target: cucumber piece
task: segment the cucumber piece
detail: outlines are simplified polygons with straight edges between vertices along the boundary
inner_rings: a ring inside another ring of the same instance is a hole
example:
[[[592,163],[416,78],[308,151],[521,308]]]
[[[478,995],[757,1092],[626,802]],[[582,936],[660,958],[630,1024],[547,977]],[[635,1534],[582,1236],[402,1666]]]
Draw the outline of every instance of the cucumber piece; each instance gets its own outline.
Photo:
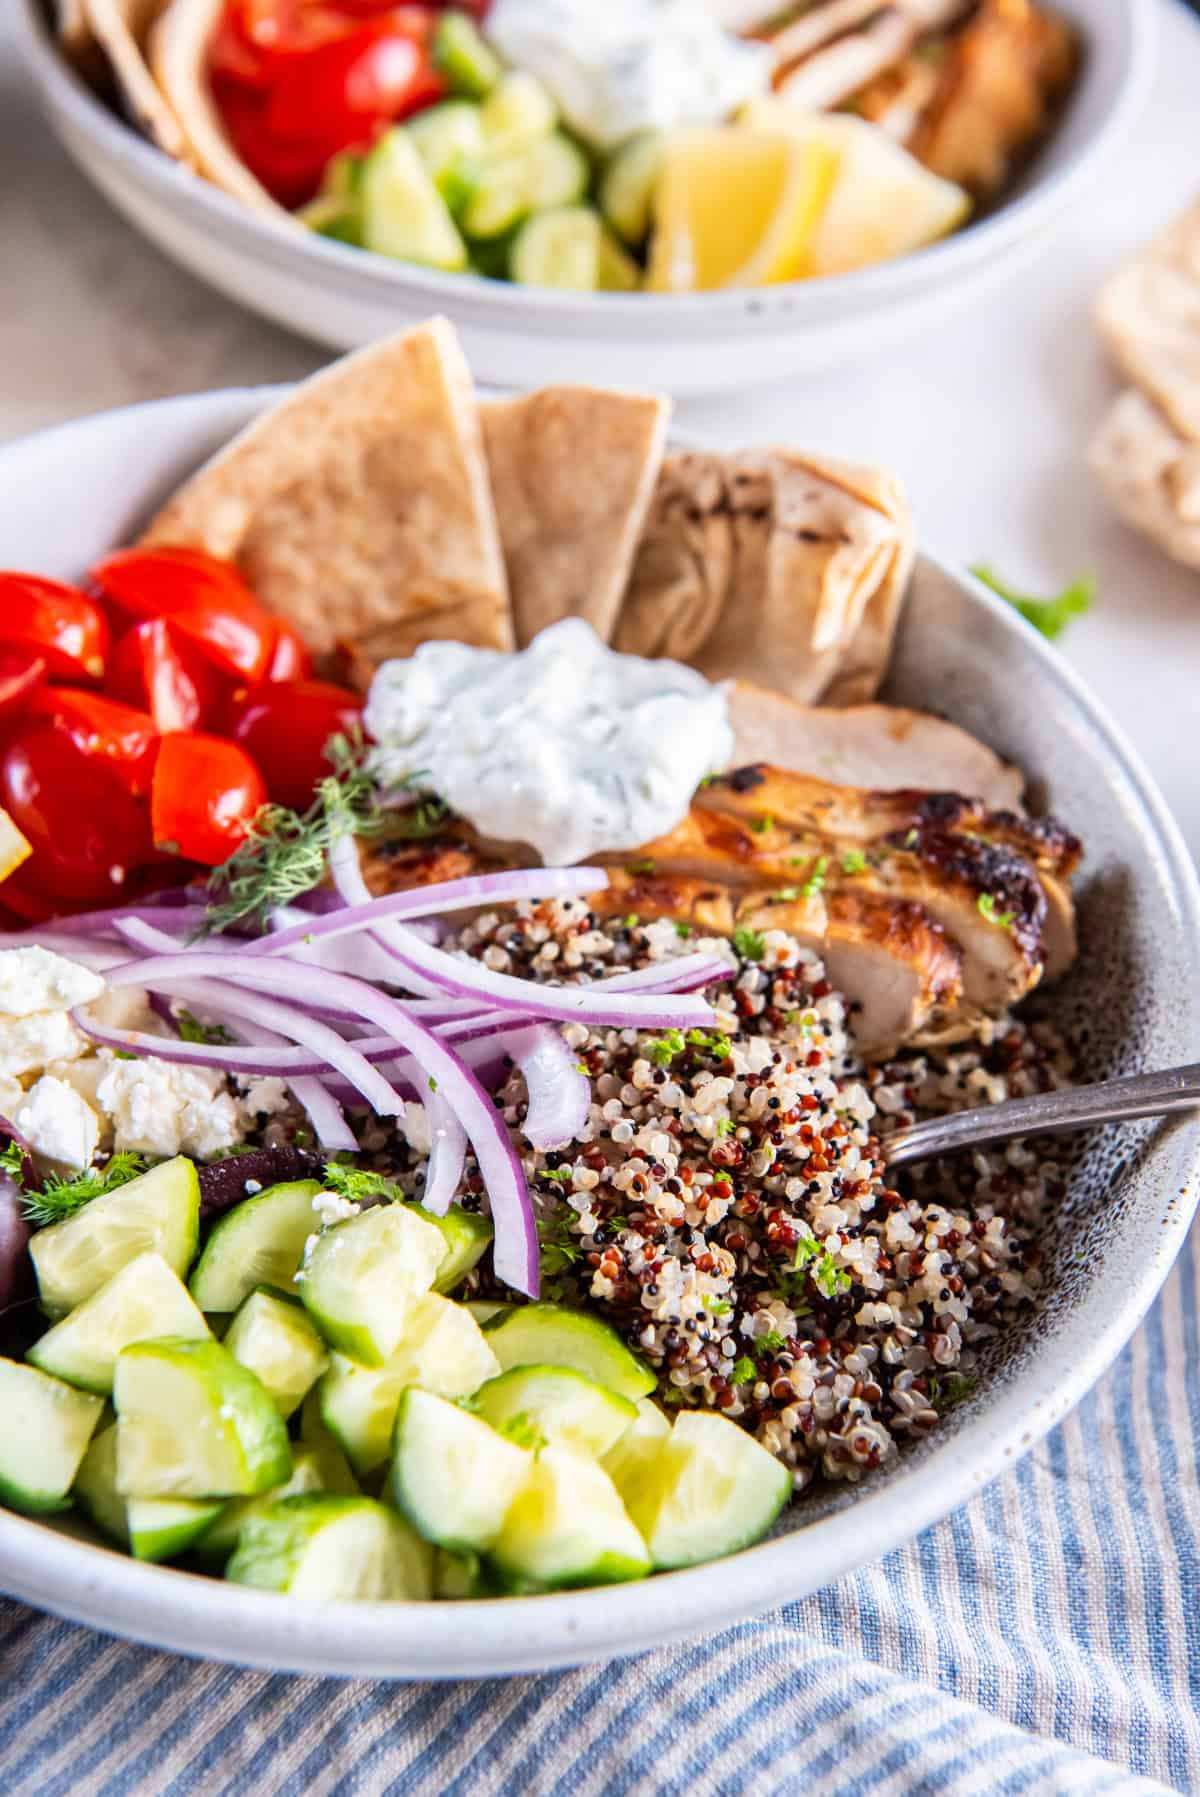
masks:
[[[446,1253],[432,1286],[434,1293],[445,1294],[452,1292],[479,1261],[493,1239],[494,1231],[489,1219],[452,1204],[444,1217],[434,1216],[417,1203],[405,1207],[413,1210],[421,1220],[439,1229],[443,1236]]]
[[[648,236],[653,216],[654,199],[665,155],[665,140],[663,132],[648,130],[636,134],[619,147],[608,162],[600,181],[598,196],[604,216],[618,237],[633,249],[641,246]]]
[[[602,226],[598,215],[585,205],[549,209],[535,213],[526,220],[514,239],[510,257],[511,278],[520,284],[572,291],[592,292],[599,289]]]
[[[526,171],[528,209],[537,210],[572,205],[583,200],[588,189],[591,174],[588,162],[580,147],[559,130],[537,139],[522,153]]]
[[[334,156],[325,168],[319,192],[312,201],[298,209],[295,216],[312,231],[338,241],[361,246],[361,198],[362,156],[346,151]]]
[[[655,1452],[630,1467],[617,1469],[616,1481],[632,1517],[646,1541],[655,1569],[686,1567],[736,1552],[757,1542],[771,1526],[790,1496],[793,1481],[787,1469],[737,1424],[712,1413],[684,1411]]]
[[[322,1419],[320,1408],[320,1390],[319,1385],[309,1393],[302,1406],[300,1417],[300,1453],[310,1453],[314,1458],[319,1475],[321,1489],[337,1495],[355,1496],[360,1494],[360,1488],[341,1447]]]
[[[493,1300],[469,1300],[462,1305],[482,1327],[493,1321],[500,1320],[515,1308],[512,1304]]]
[[[227,1580],[305,1598],[340,1601],[425,1600],[433,1595],[433,1552],[394,1512],[371,1499],[311,1494],[288,1497],[272,1504],[243,1524],[237,1547],[225,1571]]]
[[[453,93],[471,100],[481,99],[497,85],[503,74],[502,65],[469,16],[459,11],[450,10],[443,13],[433,37],[431,49],[432,61]]]
[[[629,1492],[645,1467],[654,1462],[664,1441],[670,1436],[671,1428],[668,1419],[651,1398],[637,1400],[635,1419],[629,1428],[602,1456],[602,1465],[617,1486],[629,1509]]]
[[[548,1302],[517,1305],[485,1327],[485,1338],[503,1370],[525,1365],[569,1367],[631,1401],[647,1395],[655,1389],[656,1379],[650,1367],[630,1351],[611,1327],[588,1314]]]
[[[316,1179],[277,1184],[237,1205],[215,1224],[189,1282],[192,1296],[203,1311],[217,1313],[234,1312],[260,1284],[291,1292],[309,1238],[318,1232],[319,1220],[311,1202],[322,1188]]]
[[[74,1502],[103,1533],[126,1549],[129,1545],[126,1501],[117,1490],[117,1428],[114,1422],[93,1436],[77,1472],[72,1491]]]
[[[497,155],[507,155],[524,148],[553,130],[557,122],[556,108],[547,90],[535,76],[525,71],[509,71],[493,86],[481,105],[481,125],[490,150]]]
[[[483,166],[475,185],[460,214],[462,227],[475,246],[486,246],[506,237],[529,212],[529,174],[525,156],[512,154],[494,159]]]
[[[284,1419],[291,1416],[328,1365],[328,1354],[322,1339],[299,1301],[261,1289],[251,1294],[236,1313],[224,1338],[224,1345],[237,1361],[260,1379]]]
[[[644,1542],[627,1514],[611,1478],[593,1460],[566,1448],[546,1448],[536,1457],[528,1482],[513,1502],[491,1551],[491,1560],[502,1576],[518,1587],[551,1589],[603,1584],[641,1578],[651,1569]]]
[[[196,1555],[210,1568],[222,1568],[236,1547],[243,1524],[250,1519],[261,1515],[266,1508],[285,1497],[319,1492],[327,1489],[323,1482],[321,1464],[318,1454],[312,1449],[300,1448],[294,1451],[292,1474],[283,1484],[259,1496],[228,1500],[219,1506],[218,1514],[195,1543]],[[343,1495],[359,1495],[353,1482],[351,1490]]]
[[[485,145],[478,107],[461,100],[452,100],[434,106],[410,119],[405,128],[436,187],[453,214],[460,212],[477,184],[485,152]]]
[[[428,1292],[446,1256],[444,1237],[434,1224],[405,1205],[384,1204],[366,1211],[321,1233],[308,1252],[298,1282],[303,1302],[326,1340],[342,1353],[369,1367],[382,1367],[400,1344],[414,1300]]]
[[[216,1341],[166,1341],[142,1342],[125,1349],[118,1358],[113,1397],[118,1416],[118,1488],[124,1496],[203,1498],[254,1495],[284,1481],[291,1472],[291,1453],[285,1426],[262,1383]]]
[[[498,1536],[510,1506],[532,1473],[533,1455],[505,1438],[477,1416],[442,1398],[415,1387],[403,1392],[396,1417],[393,1455],[388,1488],[391,1499],[424,1538],[456,1553],[487,1549]]]
[[[144,1561],[159,1562],[178,1557],[192,1547],[206,1532],[225,1507],[224,1501],[177,1498],[129,1498],[126,1502],[128,1539],[133,1556]]]
[[[134,1258],[147,1251],[158,1252],[178,1276],[184,1277],[197,1249],[199,1226],[199,1183],[193,1162],[181,1156],[158,1165],[110,1193],[94,1199],[72,1217],[36,1232],[29,1243],[43,1303],[51,1315],[62,1315],[84,1302]]]
[[[33,1515],[66,1509],[69,1493],[103,1409],[102,1399],[79,1390],[33,1367],[0,1358],[0,1502]]]
[[[454,273],[466,267],[467,251],[445,202],[406,131],[398,127],[388,131],[368,154],[364,163],[361,204],[363,244],[368,249],[393,258],[426,265]]]
[[[600,1458],[610,1450],[638,1419],[634,1404],[574,1370],[552,1366],[520,1366],[482,1384],[471,1401],[472,1411],[495,1429],[519,1442],[529,1436],[528,1445],[552,1444],[572,1447]]]
[[[211,1332],[183,1283],[159,1253],[148,1251],[130,1261],[97,1291],[37,1341],[26,1356],[33,1365],[72,1384],[103,1395],[111,1394],[117,1357],[124,1348],[136,1342],[161,1337],[208,1339]]]
[[[318,1388],[322,1419],[345,1453],[360,1479],[387,1462],[393,1427],[402,1392],[414,1385],[449,1399],[469,1395],[498,1371],[498,1364],[477,1324],[465,1309],[432,1294],[413,1307],[405,1340],[383,1368],[367,1368],[336,1353]]]

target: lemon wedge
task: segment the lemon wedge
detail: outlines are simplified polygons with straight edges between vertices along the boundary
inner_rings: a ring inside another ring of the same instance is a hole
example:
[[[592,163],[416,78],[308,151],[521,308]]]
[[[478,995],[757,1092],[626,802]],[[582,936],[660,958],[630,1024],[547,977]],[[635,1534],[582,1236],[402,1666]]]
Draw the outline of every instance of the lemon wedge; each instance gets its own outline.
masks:
[[[6,811],[0,808],[0,881],[4,880],[19,867],[33,853],[31,845]]]
[[[770,130],[790,133],[797,143],[819,146],[837,159],[838,170],[830,195],[809,238],[799,273],[807,277],[840,274],[912,253],[951,232],[965,221],[972,207],[969,195],[959,186],[933,174],[882,129],[850,114],[804,114],[778,99],[750,100],[739,116],[739,123],[754,133]]]
[[[811,240],[838,169],[837,151],[800,133],[730,126],[679,131],[667,143],[656,196],[655,223],[646,287],[656,292],[688,292],[738,287],[754,287],[793,279],[802,271]]]

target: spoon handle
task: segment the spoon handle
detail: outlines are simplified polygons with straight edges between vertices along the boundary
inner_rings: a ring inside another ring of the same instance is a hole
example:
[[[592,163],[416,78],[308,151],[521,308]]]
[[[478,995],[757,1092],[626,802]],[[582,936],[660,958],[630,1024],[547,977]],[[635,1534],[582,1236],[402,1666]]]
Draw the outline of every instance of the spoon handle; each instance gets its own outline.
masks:
[[[926,1120],[898,1130],[883,1142],[883,1159],[890,1166],[1027,1135],[1069,1131],[1089,1125],[1161,1115],[1200,1107],[1200,1063],[1164,1071],[1123,1077],[1090,1085],[1043,1093]]]

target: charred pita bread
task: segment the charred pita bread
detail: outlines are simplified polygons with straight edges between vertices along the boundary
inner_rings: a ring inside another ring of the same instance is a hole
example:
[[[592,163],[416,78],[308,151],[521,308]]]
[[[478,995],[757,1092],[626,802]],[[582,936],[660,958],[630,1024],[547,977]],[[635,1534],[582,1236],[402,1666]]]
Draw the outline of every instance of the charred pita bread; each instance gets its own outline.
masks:
[[[193,545],[237,563],[261,601],[296,627],[319,656],[345,641],[371,662],[409,653],[423,640],[443,637],[506,651],[514,646],[502,552],[495,519],[479,418],[470,374],[452,327],[440,318],[338,361],[266,412],[194,475],[153,519],[143,543]]]
[[[915,560],[915,526],[902,482],[888,471],[805,454],[801,459],[805,465],[889,519],[895,528],[895,549],[887,572],[868,597],[853,635],[842,646],[838,668],[821,698],[826,705],[858,705],[870,699],[878,691],[889,662],[899,616]]]
[[[1150,396],[1177,432],[1200,443],[1200,205],[1198,201],[1152,244],[1108,279],[1097,300],[1095,315],[1102,337],[1121,370]]]
[[[1181,563],[1200,569],[1200,444],[1179,434],[1165,414],[1142,393],[1131,388],[1117,398],[1089,447],[1089,464],[1121,516]]]
[[[507,570],[516,642],[522,648],[542,629],[566,616],[582,616],[606,642],[611,637],[662,462],[670,405],[663,397],[577,387],[553,387],[524,396],[485,403],[481,411],[491,482]]]
[[[122,99],[132,119],[159,148],[177,160],[191,163],[187,140],[175,113],[160,91],[147,64],[144,51],[149,34],[162,7],[162,0],[79,0],[87,26],[106,57]]]

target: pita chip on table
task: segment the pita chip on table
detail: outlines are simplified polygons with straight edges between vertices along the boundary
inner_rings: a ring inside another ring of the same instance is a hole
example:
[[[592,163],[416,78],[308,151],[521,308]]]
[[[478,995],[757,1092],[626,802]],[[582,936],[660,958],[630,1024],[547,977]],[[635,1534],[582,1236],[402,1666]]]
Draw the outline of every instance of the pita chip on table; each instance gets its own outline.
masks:
[[[1163,412],[1141,392],[1129,388],[1116,399],[1089,448],[1089,464],[1121,517],[1177,560],[1200,570],[1200,442],[1181,436]]]

